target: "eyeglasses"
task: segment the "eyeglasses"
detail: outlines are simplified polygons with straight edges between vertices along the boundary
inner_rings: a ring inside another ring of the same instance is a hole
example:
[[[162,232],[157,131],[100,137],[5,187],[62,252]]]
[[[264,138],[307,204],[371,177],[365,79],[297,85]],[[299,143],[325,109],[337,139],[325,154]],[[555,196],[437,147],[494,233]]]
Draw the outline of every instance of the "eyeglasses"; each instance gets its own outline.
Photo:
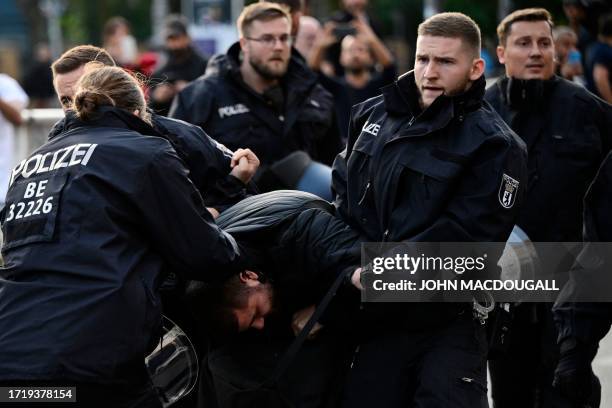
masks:
[[[282,45],[291,45],[293,41],[292,37],[288,34],[284,34],[277,36],[267,34],[262,36],[259,38],[244,37],[247,39],[253,41],[262,43],[266,47],[273,48],[276,43],[277,39]]]

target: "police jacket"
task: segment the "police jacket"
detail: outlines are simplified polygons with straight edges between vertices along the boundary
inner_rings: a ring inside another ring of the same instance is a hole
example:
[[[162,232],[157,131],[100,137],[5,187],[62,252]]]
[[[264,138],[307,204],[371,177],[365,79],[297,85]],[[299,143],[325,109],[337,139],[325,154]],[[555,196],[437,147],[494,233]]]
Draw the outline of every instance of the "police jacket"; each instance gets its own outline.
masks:
[[[553,242],[578,242],[582,240],[583,210],[583,198],[603,159],[611,146],[612,110],[609,104],[591,94],[583,88],[556,76],[549,80],[521,80],[502,78],[487,90],[485,98],[524,141],[528,149],[528,181],[525,186],[526,196],[525,203],[521,208],[517,223],[527,234],[532,241]]]
[[[341,218],[371,241],[444,242],[504,242],[510,234],[523,196],[526,177],[526,147],[484,100],[485,81],[483,77],[473,83],[468,92],[452,97],[440,96],[425,110],[421,111],[413,72],[409,72],[382,90],[382,95],[353,107],[346,150],[337,157],[333,167],[333,189],[336,195],[335,205]],[[440,310],[433,311],[436,306],[410,304],[411,313],[405,313],[412,327],[439,323],[452,314],[451,308],[440,306]],[[422,308],[423,319],[418,321],[419,313],[414,313],[417,307]]]
[[[231,170],[230,164],[232,155],[231,151],[221,144],[212,139],[199,127],[180,120],[173,119],[151,113],[152,125],[158,135],[168,140],[189,171],[189,177],[201,194],[207,207],[213,207],[221,211],[236,203],[255,191],[253,186],[247,186],[240,180],[229,174]],[[49,140],[65,131],[66,117],[55,124],[49,135]],[[119,110],[114,114],[124,116],[129,114]],[[67,117],[74,117],[74,112],[68,110]],[[133,125],[131,119],[125,121],[128,127]]]
[[[596,349],[600,341],[608,332],[612,323],[612,305],[609,301],[610,297],[612,254],[610,247],[612,240],[612,215],[610,211],[612,207],[612,152],[610,152],[604,161],[586,195],[584,202],[584,239],[586,243],[576,262],[570,271],[570,277],[559,296],[553,310],[559,333],[559,344],[567,339],[576,339],[579,344]],[[599,300],[599,303],[588,302],[584,300]]]
[[[338,275],[347,269],[355,270],[360,262],[362,237],[334,215],[334,208],[330,203],[312,194],[298,191],[279,190],[250,197],[228,209],[217,219],[218,225],[235,237],[251,262],[250,267],[258,269],[273,283],[280,313],[289,319],[297,310],[317,303],[326,293]],[[358,306],[358,290],[345,284],[336,296],[342,299],[332,302],[326,315],[327,321],[333,318],[349,318],[340,315],[342,310]]]
[[[121,384],[141,382],[145,378],[144,359],[155,336],[161,317],[157,287],[161,280],[162,270],[172,269],[192,279],[214,280],[239,270],[240,255],[235,240],[218,228],[205,208],[200,195],[187,177],[187,171],[170,144],[144,122],[132,115],[124,115],[115,108],[101,108],[100,118],[86,123],[68,117],[64,132],[56,136],[14,168],[5,207],[0,215],[4,237],[2,252],[5,264],[0,273],[0,380],[61,380],[103,384]]]
[[[340,139],[336,125],[332,96],[321,86],[317,83],[317,76],[296,56],[291,57],[286,75],[281,82],[284,94],[284,112],[277,112],[272,103],[245,84],[241,77],[239,59],[240,47],[237,42],[229,50],[224,58],[215,58],[216,68],[213,73],[202,77],[190,84],[175,97],[170,113],[171,117],[178,118],[202,127],[213,138],[231,149],[250,147],[259,158],[262,164],[261,169],[256,176],[256,182],[261,179],[268,166],[286,157],[289,153],[299,150],[307,152],[314,160],[327,164],[331,164],[336,154],[341,150]]]

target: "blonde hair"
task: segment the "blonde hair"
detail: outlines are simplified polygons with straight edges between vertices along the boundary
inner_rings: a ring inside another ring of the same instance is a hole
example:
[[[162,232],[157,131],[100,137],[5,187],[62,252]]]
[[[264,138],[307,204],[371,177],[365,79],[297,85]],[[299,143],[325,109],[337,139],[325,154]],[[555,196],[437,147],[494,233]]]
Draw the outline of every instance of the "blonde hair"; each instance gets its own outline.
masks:
[[[474,20],[464,14],[456,12],[447,12],[434,15],[423,22],[418,27],[418,36],[433,36],[451,38],[459,38],[463,43],[472,53],[476,58],[480,57],[481,41],[481,35],[479,27]]]
[[[150,115],[147,111],[145,98],[139,82],[136,78],[122,68],[107,66],[99,62],[91,62],[86,64],[83,76],[79,80],[73,102],[73,107],[76,111],[79,118],[86,121],[92,119],[96,116],[98,108],[102,106],[114,106],[132,112],[138,110],[140,118],[146,122],[151,123]]]
[[[288,21],[290,30],[291,29],[292,19],[287,6],[275,3],[267,2],[266,1],[255,3],[245,7],[238,18],[237,22],[237,26],[241,39],[248,35],[248,31],[251,25],[255,21],[268,21],[280,18],[284,18]]]

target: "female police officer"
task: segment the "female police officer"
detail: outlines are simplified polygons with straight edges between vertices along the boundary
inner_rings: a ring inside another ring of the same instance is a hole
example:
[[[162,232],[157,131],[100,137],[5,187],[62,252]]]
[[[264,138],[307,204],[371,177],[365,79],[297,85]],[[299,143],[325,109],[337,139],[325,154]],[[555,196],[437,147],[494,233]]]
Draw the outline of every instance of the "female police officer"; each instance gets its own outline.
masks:
[[[5,207],[0,216],[5,241],[2,248],[5,265],[0,270],[0,381],[1,385],[76,386],[76,400],[85,406],[160,407],[146,372],[143,359],[156,337],[161,318],[157,288],[163,270],[181,271],[191,279],[212,280],[219,278],[213,271],[236,273],[240,257],[235,240],[216,226],[204,206],[200,195],[187,177],[187,171],[170,144],[156,133],[150,125],[143,94],[137,81],[122,69],[90,63],[79,83],[74,99],[75,111],[68,116],[64,132],[40,148],[13,169]]]

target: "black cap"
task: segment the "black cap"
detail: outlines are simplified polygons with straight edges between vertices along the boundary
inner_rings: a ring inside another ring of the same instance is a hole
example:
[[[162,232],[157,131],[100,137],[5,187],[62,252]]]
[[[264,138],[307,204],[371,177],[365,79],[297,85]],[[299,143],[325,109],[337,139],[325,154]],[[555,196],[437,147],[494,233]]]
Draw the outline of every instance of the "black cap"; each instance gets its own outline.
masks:
[[[165,22],[165,27],[163,32],[164,38],[173,37],[184,36],[188,35],[187,24],[186,20],[183,16],[177,15],[169,15]]]

